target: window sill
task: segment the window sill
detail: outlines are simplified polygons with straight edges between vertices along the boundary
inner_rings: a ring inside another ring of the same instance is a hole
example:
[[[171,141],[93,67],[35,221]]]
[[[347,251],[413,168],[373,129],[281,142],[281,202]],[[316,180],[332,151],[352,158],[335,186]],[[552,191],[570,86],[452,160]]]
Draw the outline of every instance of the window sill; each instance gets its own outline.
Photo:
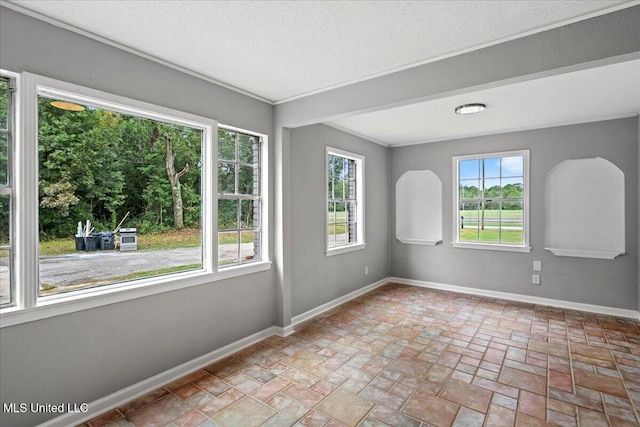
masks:
[[[157,277],[131,282],[67,294],[39,298],[36,307],[26,308],[9,307],[0,312],[0,328],[11,326],[107,305],[200,285],[208,284],[215,282],[258,272],[270,270],[272,265],[271,261],[263,261],[254,263],[225,268],[216,273],[206,272],[191,272],[162,277]]]
[[[431,246],[435,246],[440,243],[442,243],[442,240],[437,240],[433,239],[431,240],[419,239],[401,238],[397,238],[397,240],[404,244],[423,245]]]
[[[553,248],[545,247],[545,249],[551,251],[555,256],[576,257],[582,258],[603,259],[614,259],[619,256],[624,254],[626,252],[614,251],[608,251],[586,250],[571,249],[563,248]]]
[[[328,249],[325,252],[327,257],[328,256],[332,256],[350,252],[364,249],[366,245],[367,244],[361,243],[359,244],[353,244],[351,245]]]
[[[496,244],[470,243],[453,242],[452,245],[456,248],[471,249],[475,249],[497,251],[515,252],[524,253],[531,253],[531,246],[516,246]]]

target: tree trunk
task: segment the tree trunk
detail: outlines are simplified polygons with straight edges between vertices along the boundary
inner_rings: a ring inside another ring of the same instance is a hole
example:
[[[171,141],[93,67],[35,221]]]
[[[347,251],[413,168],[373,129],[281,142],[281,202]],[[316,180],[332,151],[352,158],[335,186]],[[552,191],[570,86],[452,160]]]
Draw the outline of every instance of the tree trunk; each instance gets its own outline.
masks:
[[[168,134],[165,136],[166,144],[165,168],[171,186],[174,218],[174,228],[179,229],[184,228],[183,209],[183,204],[182,200],[180,178],[188,171],[189,167],[188,162],[180,172],[176,172],[174,167],[175,155],[172,144],[171,135]]]

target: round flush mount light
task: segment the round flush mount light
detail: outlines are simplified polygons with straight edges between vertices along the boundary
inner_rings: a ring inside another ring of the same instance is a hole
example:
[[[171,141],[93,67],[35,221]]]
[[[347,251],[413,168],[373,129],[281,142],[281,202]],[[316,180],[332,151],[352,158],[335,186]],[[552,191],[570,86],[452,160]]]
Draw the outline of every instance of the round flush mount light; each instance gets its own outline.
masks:
[[[467,104],[459,106],[455,109],[455,113],[461,115],[466,115],[475,114],[480,112],[486,109],[486,105],[481,103],[470,103],[472,104]]]
[[[54,101],[50,103],[50,104],[55,107],[63,110],[72,111],[84,111],[85,107],[84,106],[69,102],[63,101]]]

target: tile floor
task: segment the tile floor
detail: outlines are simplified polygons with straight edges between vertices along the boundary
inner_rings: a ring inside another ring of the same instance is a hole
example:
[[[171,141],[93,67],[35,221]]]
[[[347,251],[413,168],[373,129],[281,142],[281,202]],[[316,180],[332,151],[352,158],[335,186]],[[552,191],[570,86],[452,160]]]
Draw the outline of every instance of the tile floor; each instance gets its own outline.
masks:
[[[296,327],[296,333],[285,338],[272,337],[198,371],[82,425],[83,427],[150,426],[395,426],[625,426],[640,425],[640,323],[632,320],[433,290],[390,283]]]

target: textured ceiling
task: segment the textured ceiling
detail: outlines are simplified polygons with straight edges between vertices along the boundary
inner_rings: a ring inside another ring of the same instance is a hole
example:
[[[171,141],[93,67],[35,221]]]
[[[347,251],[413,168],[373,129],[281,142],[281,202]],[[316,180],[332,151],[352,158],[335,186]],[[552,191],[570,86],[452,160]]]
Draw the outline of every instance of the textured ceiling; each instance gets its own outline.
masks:
[[[68,1],[30,1],[11,1],[20,7],[150,56],[272,102],[279,102],[485,46],[620,8],[624,1],[305,1]]]

